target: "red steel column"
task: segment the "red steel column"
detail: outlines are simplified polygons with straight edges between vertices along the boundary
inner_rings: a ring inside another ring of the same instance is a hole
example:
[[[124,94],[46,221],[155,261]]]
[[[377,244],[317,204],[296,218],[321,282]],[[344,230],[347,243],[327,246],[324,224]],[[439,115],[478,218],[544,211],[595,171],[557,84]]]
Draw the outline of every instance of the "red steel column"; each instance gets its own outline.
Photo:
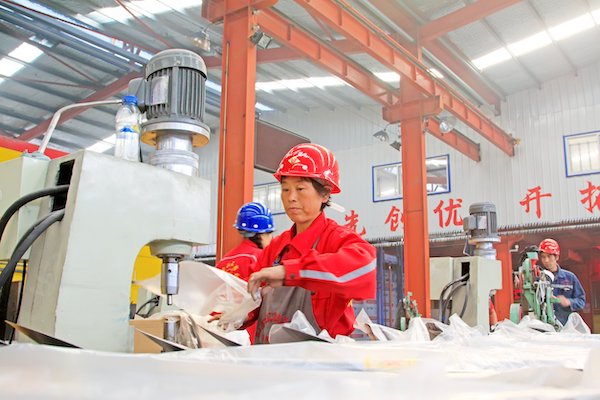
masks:
[[[501,236],[501,242],[496,244],[497,259],[501,262],[502,268],[502,289],[497,291],[495,297],[495,307],[498,318],[498,322],[510,318],[510,306],[513,302],[513,274],[512,257],[510,250],[512,247],[519,239],[514,237]]]
[[[429,250],[426,183],[425,146],[425,135],[421,117],[406,120],[401,122],[402,164],[403,204],[404,218],[404,261],[405,291],[413,292],[413,297],[417,302],[420,313],[427,318],[431,316],[429,277],[430,273],[429,266]]]
[[[246,202],[251,201],[253,196],[255,108],[256,49],[249,39],[256,23],[251,9],[247,7],[224,16],[224,30],[222,64],[222,83],[220,129],[219,168],[217,219],[217,259],[241,242],[241,237],[233,227],[239,207]]]

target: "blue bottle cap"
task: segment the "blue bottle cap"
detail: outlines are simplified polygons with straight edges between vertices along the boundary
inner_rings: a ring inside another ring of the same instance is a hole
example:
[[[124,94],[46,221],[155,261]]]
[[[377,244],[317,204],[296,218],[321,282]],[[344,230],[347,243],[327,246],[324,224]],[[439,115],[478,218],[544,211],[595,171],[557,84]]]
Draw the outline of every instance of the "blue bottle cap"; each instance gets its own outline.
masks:
[[[136,96],[134,95],[125,95],[123,99],[123,104],[137,104],[138,102],[138,100]]]

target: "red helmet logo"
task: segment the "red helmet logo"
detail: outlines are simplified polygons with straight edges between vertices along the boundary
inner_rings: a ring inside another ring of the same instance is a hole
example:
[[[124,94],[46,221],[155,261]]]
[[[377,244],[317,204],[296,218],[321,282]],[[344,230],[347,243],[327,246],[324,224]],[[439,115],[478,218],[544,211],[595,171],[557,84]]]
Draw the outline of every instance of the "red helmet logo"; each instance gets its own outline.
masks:
[[[326,148],[317,144],[305,143],[292,147],[284,157],[274,175],[277,180],[281,182],[281,176],[291,176],[313,178],[320,180],[325,186],[330,187],[332,195],[341,191],[339,184],[339,167],[336,159],[332,152]]]
[[[551,239],[545,239],[540,243],[539,247],[539,251],[549,254],[554,254],[558,258],[560,254],[560,249],[559,245],[555,240]]]

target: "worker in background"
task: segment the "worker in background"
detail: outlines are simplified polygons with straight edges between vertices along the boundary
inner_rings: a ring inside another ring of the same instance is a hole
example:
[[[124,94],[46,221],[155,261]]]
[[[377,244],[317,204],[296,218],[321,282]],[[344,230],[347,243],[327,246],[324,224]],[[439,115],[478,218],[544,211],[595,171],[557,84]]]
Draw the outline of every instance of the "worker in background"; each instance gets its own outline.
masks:
[[[224,255],[222,259],[217,263],[216,267],[242,279],[248,281],[250,274],[256,269],[256,265],[263,249],[268,246],[271,241],[274,228],[273,218],[270,210],[263,205],[257,202],[250,202],[242,206],[238,212],[236,222],[234,226],[239,232],[244,239],[239,245]]]
[[[325,328],[332,337],[340,334],[347,335],[352,334],[355,317],[351,299],[369,299],[375,297],[376,277],[375,248],[364,240],[355,232],[325,217],[324,209],[330,204],[330,196],[340,192],[338,163],[333,154],[323,146],[308,143],[295,146],[283,158],[274,176],[281,184],[281,198],[286,213],[293,223],[292,227],[275,238],[264,250],[258,264],[259,270],[250,276],[248,290],[254,297],[260,292],[263,300],[261,306],[249,315],[248,323],[258,319],[255,343],[268,343],[268,336],[271,325],[289,322],[296,310],[301,310],[318,333]]]
[[[239,245],[224,255],[222,259],[216,264],[216,268],[220,269],[246,281],[247,282],[251,273],[257,269],[257,262],[264,248],[269,245],[272,239],[274,228],[273,218],[270,210],[259,202],[250,202],[242,206],[238,211],[236,222],[234,226],[239,232],[244,239]],[[251,324],[246,326],[252,344],[255,334],[256,324]]]
[[[560,300],[560,303],[555,303],[554,308],[555,314],[558,320],[564,325],[567,321],[569,314],[575,311],[583,309],[585,305],[585,292],[583,288],[575,274],[560,267],[557,262],[560,254],[560,248],[558,243],[552,239],[543,239],[539,246],[539,260],[544,268],[554,274],[554,279],[552,283],[553,289],[553,295]]]

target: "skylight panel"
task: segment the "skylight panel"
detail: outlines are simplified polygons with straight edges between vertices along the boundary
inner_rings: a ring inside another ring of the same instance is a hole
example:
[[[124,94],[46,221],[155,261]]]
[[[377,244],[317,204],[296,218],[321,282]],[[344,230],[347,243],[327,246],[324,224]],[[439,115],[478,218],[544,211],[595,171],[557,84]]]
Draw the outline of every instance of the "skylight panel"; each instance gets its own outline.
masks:
[[[34,46],[27,43],[23,43],[16,48],[16,49],[9,53],[9,56],[13,57],[26,63],[31,63],[41,55],[43,54],[43,51]]]
[[[116,140],[116,136],[117,135],[113,134],[108,137],[95,143],[92,145],[87,147],[86,150],[93,151],[93,152],[102,153],[111,148],[115,146]]]
[[[597,9],[591,13],[594,20],[596,24],[600,25],[600,9]]]
[[[502,47],[502,48],[496,50],[483,56],[476,59],[472,60],[473,64],[479,69],[482,70],[488,67],[499,63],[507,60],[511,58],[510,54],[506,48]]]
[[[195,7],[199,7],[202,5],[202,1],[196,0],[178,0],[171,6],[165,2],[154,0],[135,0],[127,3],[127,7],[145,15],[153,16],[174,10],[181,11],[188,8]],[[112,7],[105,7],[92,12],[86,16],[102,24],[109,23],[115,21],[123,23],[133,18],[131,14],[121,6],[116,6]]]
[[[528,37],[519,41],[508,45],[508,47],[515,56],[519,56],[530,52],[535,50],[546,46],[552,43],[552,40],[550,36],[545,30],[534,35]]]
[[[7,58],[2,58],[4,59],[0,59],[0,74],[6,76],[12,76],[18,71],[23,68],[23,64]]]
[[[272,108],[265,105],[259,102],[256,102],[255,107],[257,109],[260,111],[273,111],[273,109]]]
[[[561,40],[572,36],[585,30],[591,29],[594,25],[594,20],[590,14],[586,12],[586,14],[560,24],[549,29],[550,33],[555,40]]]

